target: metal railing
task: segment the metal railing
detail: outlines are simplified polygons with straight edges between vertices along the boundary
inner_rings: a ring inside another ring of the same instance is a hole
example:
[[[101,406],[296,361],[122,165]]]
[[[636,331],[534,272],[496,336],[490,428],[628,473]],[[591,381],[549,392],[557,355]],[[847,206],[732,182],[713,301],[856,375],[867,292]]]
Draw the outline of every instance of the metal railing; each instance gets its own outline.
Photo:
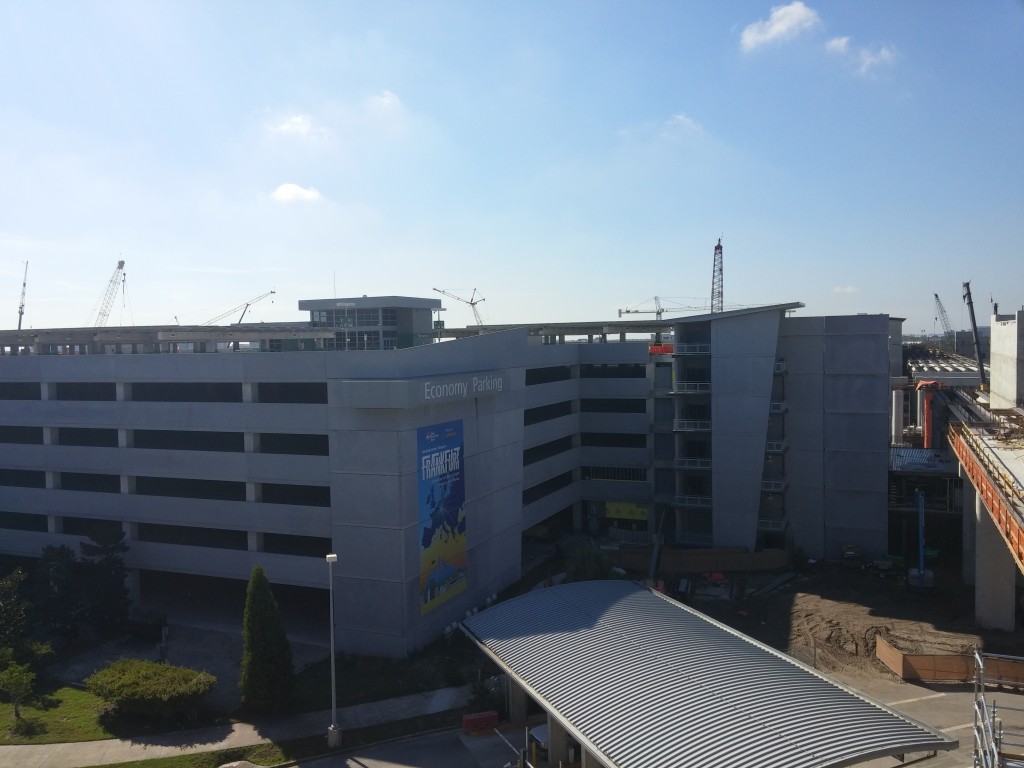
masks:
[[[700,469],[702,470],[711,468],[711,459],[698,457],[680,457],[675,460],[675,467],[678,469]]]
[[[711,431],[711,420],[676,419],[673,423],[673,429],[676,431],[701,432],[706,432]]]
[[[675,495],[675,505],[686,507],[711,508],[713,499],[709,496],[685,495]]]
[[[674,350],[674,354],[679,355],[687,355],[710,354],[711,350],[711,343],[684,343],[682,344],[676,344]]]
[[[674,394],[710,393],[711,389],[711,382],[676,382],[671,391]]]

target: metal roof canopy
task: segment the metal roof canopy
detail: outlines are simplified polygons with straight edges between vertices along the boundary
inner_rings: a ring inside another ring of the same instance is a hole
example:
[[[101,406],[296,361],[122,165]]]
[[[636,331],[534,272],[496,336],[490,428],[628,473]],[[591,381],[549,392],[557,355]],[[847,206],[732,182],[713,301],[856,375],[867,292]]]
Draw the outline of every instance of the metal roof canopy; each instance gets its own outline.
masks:
[[[775,650],[639,584],[627,581],[590,581],[539,589],[493,606],[463,621],[462,629],[584,747],[609,768],[677,768],[681,766],[845,766],[875,758],[914,752],[956,749],[959,741],[860,693]]]

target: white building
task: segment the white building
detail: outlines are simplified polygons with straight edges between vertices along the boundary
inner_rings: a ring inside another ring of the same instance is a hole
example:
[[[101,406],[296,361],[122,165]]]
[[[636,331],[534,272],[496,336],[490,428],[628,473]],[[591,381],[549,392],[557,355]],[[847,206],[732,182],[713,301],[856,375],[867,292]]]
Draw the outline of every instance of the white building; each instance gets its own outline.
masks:
[[[311,321],[280,326],[179,327],[0,332],[0,554],[36,557],[45,544],[77,545],[97,525],[120,526],[127,534],[133,587],[143,602],[171,592],[229,585],[238,595],[256,562],[280,588],[282,607],[322,606],[327,579],[324,554],[339,553],[333,570],[339,645],[348,652],[402,655],[439,635],[445,626],[521,575],[523,531],[540,524],[571,527],[621,540],[647,541],[658,530],[666,543],[690,547],[794,547],[806,557],[838,557],[844,543],[881,556],[886,550],[890,343],[900,324],[887,316],[791,317],[799,303],[658,321],[513,327],[442,343],[430,343],[437,302],[425,299],[365,298],[301,302]],[[650,343],[653,326],[673,342]],[[573,334],[593,342],[564,343]]]

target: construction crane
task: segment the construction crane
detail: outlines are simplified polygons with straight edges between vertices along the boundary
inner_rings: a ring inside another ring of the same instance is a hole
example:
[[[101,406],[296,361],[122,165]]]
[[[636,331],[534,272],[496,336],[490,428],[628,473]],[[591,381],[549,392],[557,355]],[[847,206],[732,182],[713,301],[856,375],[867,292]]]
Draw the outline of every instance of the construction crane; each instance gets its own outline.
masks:
[[[486,300],[482,297],[477,298],[476,288],[472,289],[472,293],[469,299],[463,298],[443,289],[433,288],[433,290],[444,295],[461,302],[467,304],[471,307],[474,317],[478,326],[483,326],[483,321],[479,312],[476,305]]]
[[[717,244],[714,249],[714,256],[713,275],[711,299],[711,313],[720,313],[724,311],[723,268],[723,250],[720,237]]]
[[[25,265],[22,288],[18,312],[18,324],[17,329],[20,331],[22,327],[22,320],[25,308],[27,283],[27,277],[28,261],[26,261]]]
[[[244,318],[247,311],[250,306],[274,294],[275,290],[271,290],[233,308],[202,324],[205,326],[210,326],[215,324],[219,321],[241,310],[241,314],[235,324],[240,324]]]
[[[952,328],[946,311],[937,293],[934,296],[937,315],[937,319],[940,321],[943,328],[943,345],[946,351],[952,354],[956,352],[955,338],[955,334]]]
[[[976,320],[970,287],[970,282],[968,281],[963,283],[963,300],[968,305],[974,340],[975,353],[979,369],[979,389],[986,392],[987,386],[987,379],[983,361],[980,337]]]
[[[99,305],[99,310],[91,327],[105,327],[107,322],[117,289],[119,284],[123,285],[124,277],[123,268],[124,270],[125,260],[119,260],[115,269],[108,283]]]
[[[652,298],[655,308],[654,310],[633,308],[619,309],[618,314],[619,318],[624,314],[632,314],[636,313],[655,314],[657,320],[661,320],[665,309],[662,305],[659,297],[655,296]]]

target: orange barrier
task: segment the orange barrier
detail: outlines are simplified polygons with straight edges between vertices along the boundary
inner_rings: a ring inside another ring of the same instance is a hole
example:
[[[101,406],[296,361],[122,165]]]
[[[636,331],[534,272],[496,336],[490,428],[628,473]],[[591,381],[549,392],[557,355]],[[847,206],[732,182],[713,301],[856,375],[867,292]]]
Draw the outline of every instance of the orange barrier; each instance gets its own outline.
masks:
[[[902,680],[918,680],[924,682],[972,682],[975,677],[975,666],[973,655],[935,654],[905,654],[887,642],[880,634],[876,639],[876,658]],[[1024,686],[1024,662],[1012,659],[985,657],[984,672],[985,679],[988,684],[1016,687]]]
[[[485,712],[472,713],[463,715],[462,722],[462,726],[465,733],[470,734],[490,731],[497,727],[499,723],[499,714],[495,711],[483,711]]]

